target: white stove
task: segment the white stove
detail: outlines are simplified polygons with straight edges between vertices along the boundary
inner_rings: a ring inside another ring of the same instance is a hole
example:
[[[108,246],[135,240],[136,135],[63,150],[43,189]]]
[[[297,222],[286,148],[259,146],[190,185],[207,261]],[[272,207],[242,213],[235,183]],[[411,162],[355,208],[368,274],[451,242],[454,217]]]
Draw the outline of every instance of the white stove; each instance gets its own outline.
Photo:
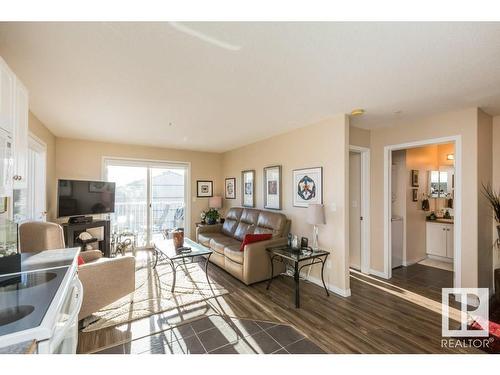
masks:
[[[77,263],[76,258],[79,253],[79,248],[52,250],[36,253],[19,254],[0,259],[0,348],[31,340],[36,340],[39,353],[75,353],[77,341],[77,320],[83,297],[82,287],[77,275]]]

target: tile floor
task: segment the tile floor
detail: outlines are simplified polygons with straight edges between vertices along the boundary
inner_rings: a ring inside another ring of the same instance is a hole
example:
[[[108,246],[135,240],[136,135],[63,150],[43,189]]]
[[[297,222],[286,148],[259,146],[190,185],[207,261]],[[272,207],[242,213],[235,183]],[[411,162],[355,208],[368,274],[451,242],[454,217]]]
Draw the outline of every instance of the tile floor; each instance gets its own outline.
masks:
[[[276,323],[225,317],[218,315],[212,315],[176,327],[159,333],[122,344],[97,352],[96,354],[232,354],[324,354],[323,350],[290,326]]]

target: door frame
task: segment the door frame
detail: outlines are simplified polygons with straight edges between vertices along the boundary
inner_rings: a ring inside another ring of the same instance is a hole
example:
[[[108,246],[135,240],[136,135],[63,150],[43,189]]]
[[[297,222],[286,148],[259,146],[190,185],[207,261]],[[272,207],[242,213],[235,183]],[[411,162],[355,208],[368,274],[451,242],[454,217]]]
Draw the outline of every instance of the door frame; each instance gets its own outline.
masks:
[[[167,165],[174,165],[185,167],[186,169],[184,192],[185,196],[184,228],[184,232],[190,234],[191,232],[191,163],[189,162],[174,161],[147,159],[122,157],[108,156],[102,156],[101,167],[101,179],[106,180],[106,161],[114,160],[120,162],[133,164],[134,162],[139,165],[148,166],[147,176],[148,182],[147,201],[151,201],[151,195],[150,172],[149,167],[164,167]],[[150,208],[147,211],[147,218],[148,226],[151,227]],[[151,240],[148,232],[148,241]],[[146,246],[150,246],[149,242]]]
[[[48,210],[47,203],[48,202],[47,197],[48,190],[47,187],[47,167],[48,163],[47,146],[46,142],[34,134],[30,130],[28,133],[28,153],[31,148],[40,153],[43,154],[43,167],[41,171],[41,181],[44,187],[43,202],[43,213],[44,213],[42,221],[47,221]],[[33,220],[37,220],[34,217]],[[28,184],[30,183],[28,180]]]
[[[391,181],[392,175],[391,171],[392,161],[392,151],[438,144],[450,143],[454,143],[455,149],[455,167],[455,185],[454,208],[454,257],[453,261],[454,277],[454,288],[461,288],[461,261],[462,245],[461,241],[462,225],[462,205],[463,201],[462,192],[462,139],[461,135],[455,135],[446,137],[434,138],[386,146],[384,148],[384,272],[378,276],[388,279],[392,278],[391,239],[391,219],[392,215],[391,194]]]
[[[361,157],[361,215],[363,219],[360,226],[361,236],[361,273],[370,274],[370,245],[371,241],[370,236],[371,221],[370,210],[370,149],[365,147],[350,145],[349,148],[349,152],[359,153]]]

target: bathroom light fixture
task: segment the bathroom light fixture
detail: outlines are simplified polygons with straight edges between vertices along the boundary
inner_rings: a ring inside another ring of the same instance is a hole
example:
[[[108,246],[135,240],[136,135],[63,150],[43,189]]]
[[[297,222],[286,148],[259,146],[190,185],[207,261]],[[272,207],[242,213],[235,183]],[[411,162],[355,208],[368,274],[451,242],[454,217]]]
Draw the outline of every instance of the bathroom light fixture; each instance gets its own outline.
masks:
[[[447,160],[454,160],[454,154],[447,154]]]
[[[357,109],[354,109],[352,110],[350,115],[353,116],[360,116],[364,114],[365,112],[365,110],[361,108]]]

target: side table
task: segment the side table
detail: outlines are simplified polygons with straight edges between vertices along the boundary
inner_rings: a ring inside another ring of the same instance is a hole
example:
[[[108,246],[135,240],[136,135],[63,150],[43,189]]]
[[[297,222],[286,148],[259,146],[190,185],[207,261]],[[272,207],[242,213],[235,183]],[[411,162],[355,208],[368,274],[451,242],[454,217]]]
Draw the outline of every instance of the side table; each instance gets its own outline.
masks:
[[[324,280],[324,268],[329,252],[322,250],[296,250],[286,246],[279,246],[277,247],[271,247],[266,249],[270,258],[271,266],[271,274],[266,289],[268,290],[271,285],[274,273],[274,261],[277,260],[283,261],[287,260],[292,262],[294,266],[295,294],[295,304],[296,308],[300,308],[299,275],[302,268],[316,264],[321,264],[321,279],[327,296],[330,296]],[[311,259],[311,262],[300,265],[300,263]]]

